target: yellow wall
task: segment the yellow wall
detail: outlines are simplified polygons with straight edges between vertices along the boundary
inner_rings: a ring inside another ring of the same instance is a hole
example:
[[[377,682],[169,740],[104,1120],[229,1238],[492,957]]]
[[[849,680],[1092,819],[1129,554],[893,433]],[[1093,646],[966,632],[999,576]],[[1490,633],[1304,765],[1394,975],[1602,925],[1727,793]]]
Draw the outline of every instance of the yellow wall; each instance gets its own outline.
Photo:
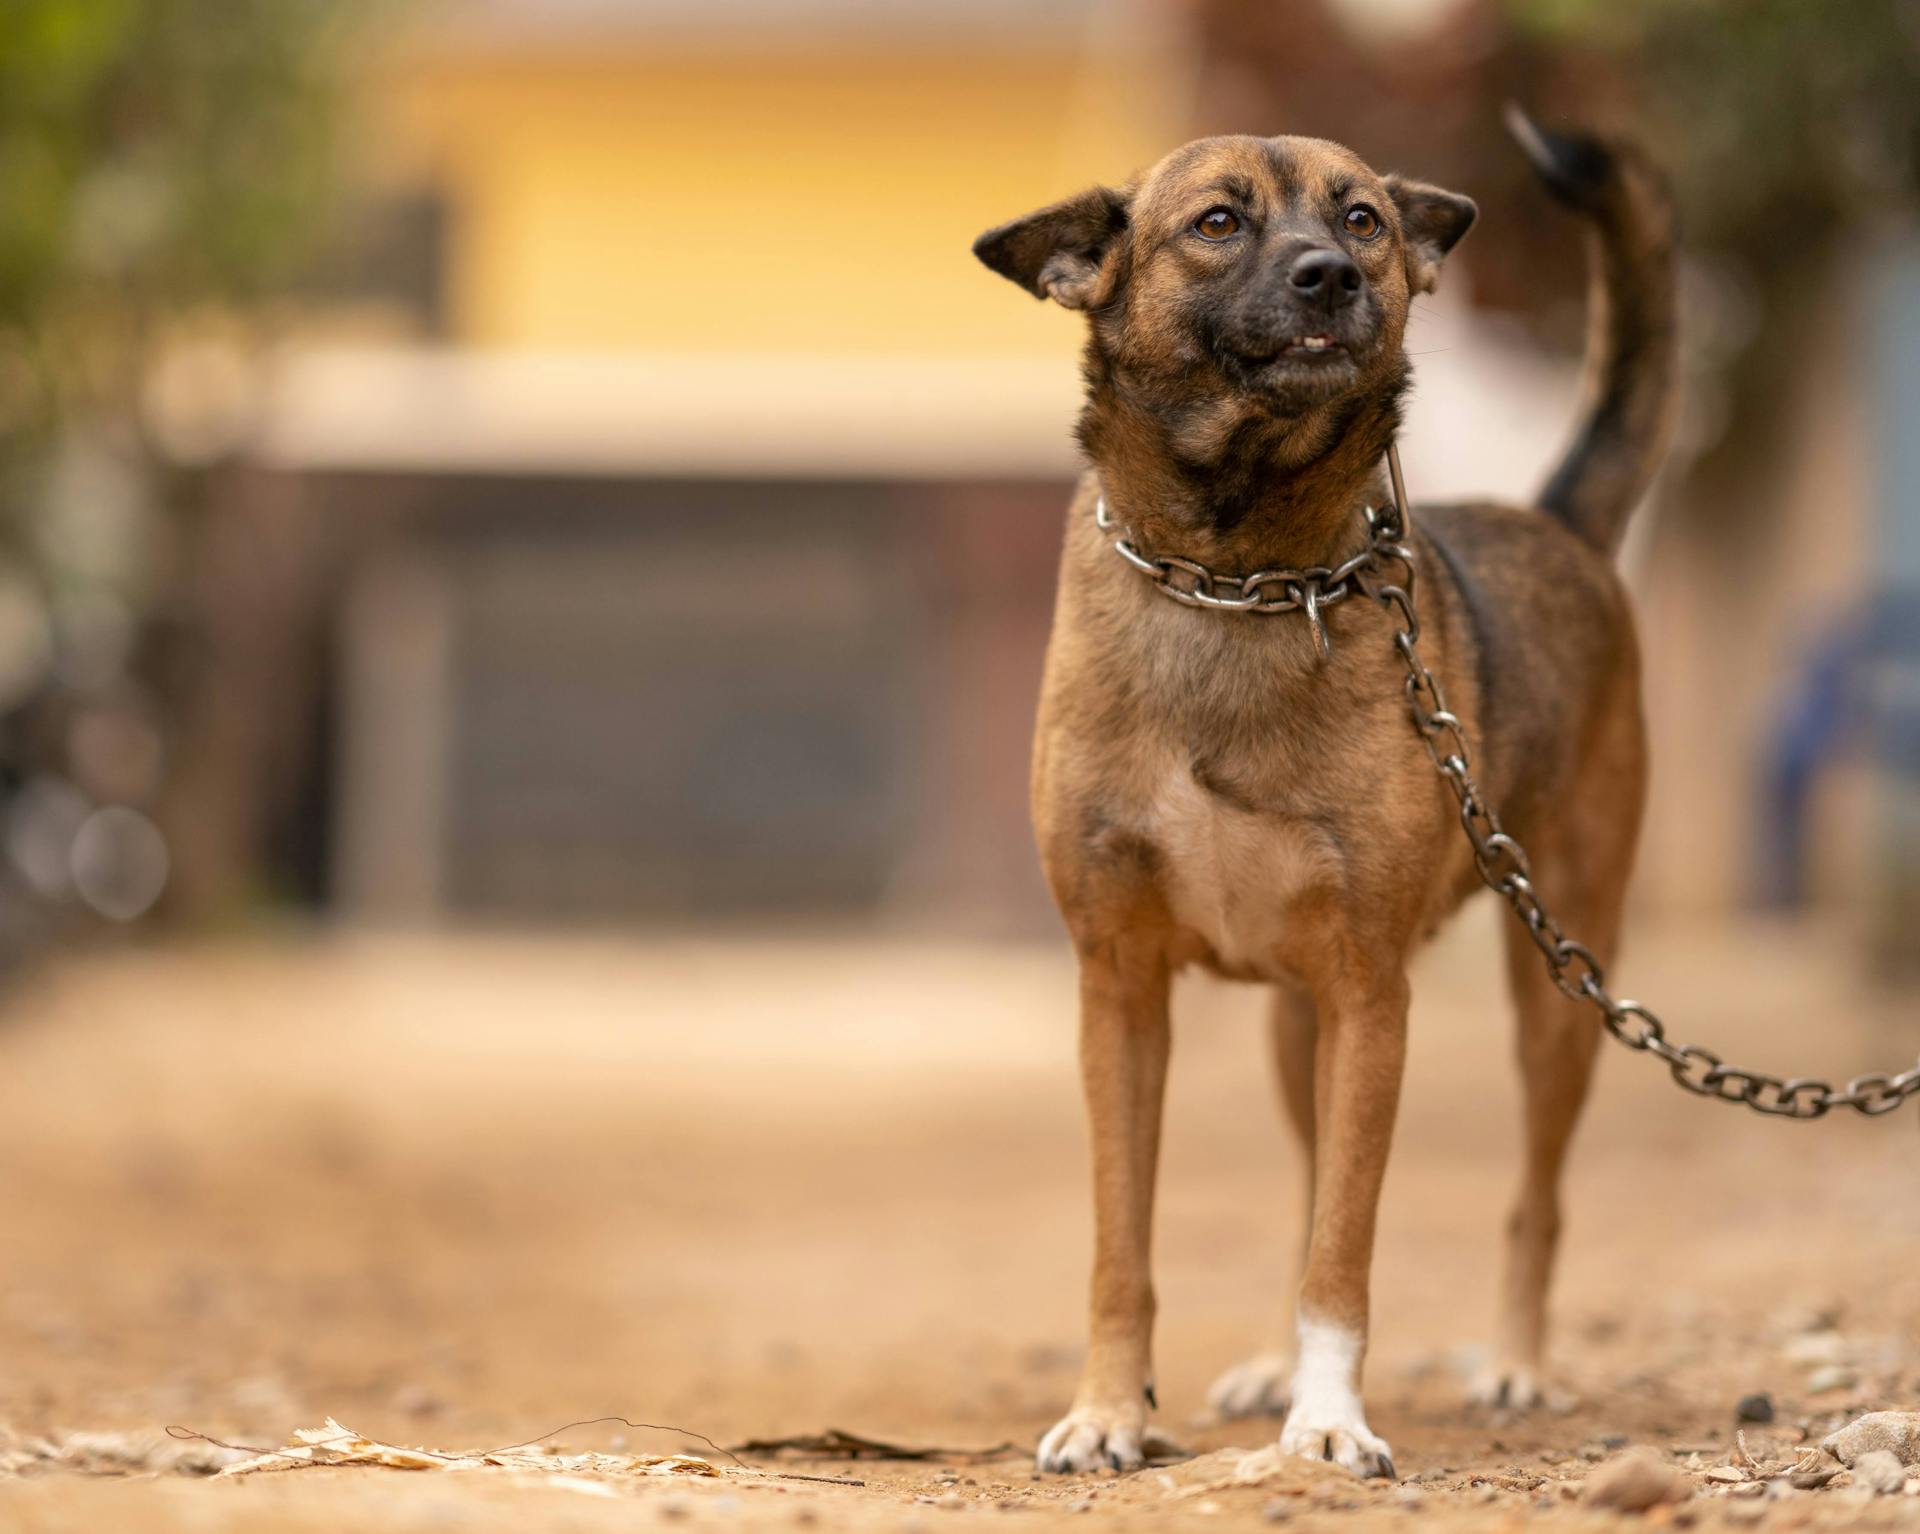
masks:
[[[414,55],[384,94],[391,116],[378,135],[392,175],[430,175],[452,195],[455,339],[485,346],[756,352],[905,353],[1069,352],[1078,345],[1078,320],[1010,290],[973,262],[967,247],[981,229],[1098,179],[1120,179],[1174,142],[1166,67],[1109,59],[934,55],[661,58],[628,51],[601,56]]]

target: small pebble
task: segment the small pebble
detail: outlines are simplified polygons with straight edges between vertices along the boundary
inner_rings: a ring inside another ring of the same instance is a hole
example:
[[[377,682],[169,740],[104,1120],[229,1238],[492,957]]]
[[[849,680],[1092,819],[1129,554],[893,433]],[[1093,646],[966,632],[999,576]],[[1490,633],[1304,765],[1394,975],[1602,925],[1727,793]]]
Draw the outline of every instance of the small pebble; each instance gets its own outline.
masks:
[[[1843,1364],[1856,1355],[1857,1350],[1854,1344],[1836,1330],[1825,1329],[1798,1335],[1788,1340],[1781,1348],[1782,1355],[1792,1362],[1811,1366],[1822,1364]]]
[[[1687,1479],[1650,1450],[1640,1449],[1625,1453],[1608,1462],[1587,1481],[1583,1500],[1590,1506],[1626,1512],[1642,1512],[1657,1506],[1682,1502],[1692,1494],[1692,1488]]]
[[[392,1399],[393,1409],[409,1416],[429,1416],[437,1414],[444,1410],[445,1402],[438,1396],[420,1385],[408,1385],[396,1390]]]
[[[1266,1521],[1274,1523],[1285,1522],[1293,1516],[1293,1507],[1285,1500],[1275,1500],[1267,1503],[1263,1508],[1262,1513]]]
[[[1736,1419],[1742,1423],[1766,1424],[1774,1421],[1775,1409],[1771,1396],[1765,1393],[1754,1393],[1741,1398],[1736,1406]]]
[[[1823,1439],[1822,1447],[1840,1461],[1851,1466],[1860,1455],[1876,1450],[1888,1451],[1903,1465],[1920,1464],[1920,1413],[1887,1411],[1866,1414]]]
[[[1845,1366],[1834,1364],[1816,1369],[1809,1375],[1806,1388],[1811,1395],[1851,1388],[1857,1383],[1857,1374]]]
[[[1601,1436],[1596,1440],[1602,1449],[1610,1451],[1621,1449],[1625,1447],[1629,1441],[1628,1435],[1621,1433],[1610,1433]]]
[[[1777,1330],[1790,1336],[1812,1333],[1829,1332],[1837,1328],[1842,1317],[1841,1307],[1835,1304],[1822,1305],[1800,1304],[1781,1308],[1773,1317],[1773,1324]]]
[[[1873,1449],[1860,1454],[1851,1466],[1855,1483],[1868,1489],[1878,1495],[1896,1495],[1903,1491],[1906,1480],[1905,1469],[1893,1453],[1884,1449]]]

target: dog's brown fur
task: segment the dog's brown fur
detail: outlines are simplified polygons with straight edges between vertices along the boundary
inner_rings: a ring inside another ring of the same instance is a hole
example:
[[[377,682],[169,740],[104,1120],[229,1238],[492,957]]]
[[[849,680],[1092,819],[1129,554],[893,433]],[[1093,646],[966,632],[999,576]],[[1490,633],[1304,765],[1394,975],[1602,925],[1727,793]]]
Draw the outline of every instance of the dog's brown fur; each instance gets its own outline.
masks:
[[[1384,504],[1380,457],[1400,421],[1407,311],[1474,217],[1466,198],[1373,171],[1343,147],[1313,139],[1219,138],[1184,146],[1126,188],[1093,191],[983,235],[975,251],[992,269],[1089,316],[1082,441],[1092,465],[1071,508],[1035,747],[1032,802],[1044,867],[1081,961],[1081,1059],[1091,1124],[1097,1226],[1088,1361],[1071,1413],[1042,1442],[1043,1469],[1138,1465],[1150,1444],[1150,1231],[1172,972],[1189,964],[1277,986],[1272,1035],[1287,1109],[1307,1156],[1310,1216],[1296,1301],[1301,1343],[1282,1446],[1376,1474],[1393,1468],[1358,1405],[1374,1227],[1404,1060],[1410,953],[1479,884],[1451,802],[1408,725],[1388,618],[1364,600],[1328,610],[1334,655],[1323,665],[1298,618],[1198,612],[1166,601],[1118,558],[1092,515],[1100,493],[1139,546],[1233,572],[1334,563],[1362,546],[1362,506]],[[1670,219],[1658,178],[1627,148],[1523,128],[1522,137],[1553,192],[1589,218],[1599,256],[1593,401],[1582,433],[1535,511],[1480,505],[1420,509],[1414,517],[1423,654],[1469,731],[1481,787],[1531,854],[1538,886],[1604,964],[1614,954],[1646,780],[1637,652],[1628,603],[1608,557],[1656,464],[1666,429],[1673,355]],[[1504,1311],[1488,1392],[1514,1406],[1539,1399],[1546,1294],[1559,1222],[1557,1180],[1599,1039],[1594,1019],[1553,989],[1523,931],[1509,949],[1526,1098],[1527,1165],[1509,1230]],[[1284,346],[1303,299],[1279,277],[1307,250],[1346,252],[1360,273],[1330,328],[1346,349],[1304,357]],[[1215,1399],[1224,1410],[1277,1409],[1290,1393],[1280,1359],[1269,1353],[1223,1380]],[[1225,206],[1238,230],[1224,242],[1204,238],[1195,220]],[[1357,201],[1377,216],[1370,240],[1345,221]]]

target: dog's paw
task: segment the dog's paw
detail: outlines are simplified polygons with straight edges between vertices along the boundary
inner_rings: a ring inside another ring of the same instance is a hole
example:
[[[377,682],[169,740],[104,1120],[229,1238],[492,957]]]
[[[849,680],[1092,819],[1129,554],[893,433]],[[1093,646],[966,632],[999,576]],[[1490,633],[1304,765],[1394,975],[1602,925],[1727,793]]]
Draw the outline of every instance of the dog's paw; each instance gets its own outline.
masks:
[[[1524,1366],[1493,1366],[1475,1375],[1468,1389],[1469,1402],[1484,1407],[1524,1412],[1542,1409],[1556,1413],[1565,1413],[1573,1409],[1575,1402],[1572,1396],[1552,1388],[1533,1370]]]
[[[1188,1452],[1146,1423],[1144,1410],[1076,1408],[1045,1434],[1036,1454],[1036,1468],[1045,1473],[1066,1474],[1087,1473],[1107,1466],[1124,1473],[1142,1468],[1150,1461],[1182,1458]]]
[[[1219,1418],[1231,1419],[1261,1416],[1285,1416],[1291,1397],[1292,1360],[1288,1355],[1276,1352],[1263,1352],[1234,1365],[1217,1378],[1208,1392],[1208,1405]]]
[[[1295,1411],[1289,1415],[1278,1442],[1283,1453],[1309,1459],[1330,1461],[1363,1478],[1379,1477],[1397,1481],[1397,1475],[1387,1443],[1372,1433],[1357,1412],[1351,1416]]]
[[[1070,1474],[1084,1473],[1108,1466],[1120,1472],[1136,1470],[1145,1465],[1145,1411],[1075,1408],[1042,1437],[1036,1457],[1037,1468],[1044,1473]]]

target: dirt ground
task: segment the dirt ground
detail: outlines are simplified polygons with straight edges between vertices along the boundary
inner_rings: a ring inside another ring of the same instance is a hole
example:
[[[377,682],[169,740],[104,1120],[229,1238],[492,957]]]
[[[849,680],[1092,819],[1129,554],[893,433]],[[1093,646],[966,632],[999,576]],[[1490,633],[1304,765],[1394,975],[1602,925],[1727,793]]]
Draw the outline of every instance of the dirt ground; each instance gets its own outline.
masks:
[[[1581,1482],[1620,1444],[1646,1445],[1690,1473],[1697,1495],[1658,1523],[1920,1529],[1920,1498],[1844,1487],[1761,1496],[1734,1485],[1736,1401],[1766,1392],[1776,1420],[1745,1428],[1748,1450],[1774,1464],[1862,1409],[1920,1409],[1920,1114],[1782,1125],[1682,1096],[1653,1062],[1611,1049],[1575,1162],[1558,1308],[1559,1363],[1572,1411],[1520,1417],[1464,1406],[1462,1375],[1491,1324],[1497,1235],[1515,1172],[1517,1102],[1486,911],[1445,940],[1416,978],[1414,1062],[1381,1221],[1368,1401],[1405,1480],[1396,1487],[1228,1454],[1272,1443],[1274,1424],[1200,1419],[1210,1378],[1266,1339],[1299,1212],[1297,1178],[1266,1080],[1254,991],[1182,984],[1158,1241],[1160,1424],[1206,1458],[1126,1477],[1036,1478],[1025,1454],[1072,1393],[1089,1231],[1072,1025],[1073,976],[1063,948],[952,948],[828,938],[743,941],[370,936],[125,952],[65,964],[15,996],[0,1018],[0,1468],[0,1530],[483,1530],[814,1525],[936,1534],[953,1518],[1128,1528],[1186,1522],[1368,1529],[1417,1517],[1464,1528],[1617,1523],[1581,1503]],[[1844,939],[1817,930],[1641,931],[1625,976],[1685,1033],[1745,1063],[1839,1076],[1914,1056],[1915,1000],[1864,989]],[[985,1447],[1012,1439],[1024,1452],[972,1463],[752,1458],[763,1474],[607,1476],[325,1468],[208,1478],[232,1454],[162,1436],[175,1423],[239,1444],[274,1445],[330,1416],[385,1442],[463,1450],[511,1443],[608,1412],[685,1431],[581,1426],[559,1436],[568,1449],[661,1454],[744,1440],[840,1428],[914,1444]]]

